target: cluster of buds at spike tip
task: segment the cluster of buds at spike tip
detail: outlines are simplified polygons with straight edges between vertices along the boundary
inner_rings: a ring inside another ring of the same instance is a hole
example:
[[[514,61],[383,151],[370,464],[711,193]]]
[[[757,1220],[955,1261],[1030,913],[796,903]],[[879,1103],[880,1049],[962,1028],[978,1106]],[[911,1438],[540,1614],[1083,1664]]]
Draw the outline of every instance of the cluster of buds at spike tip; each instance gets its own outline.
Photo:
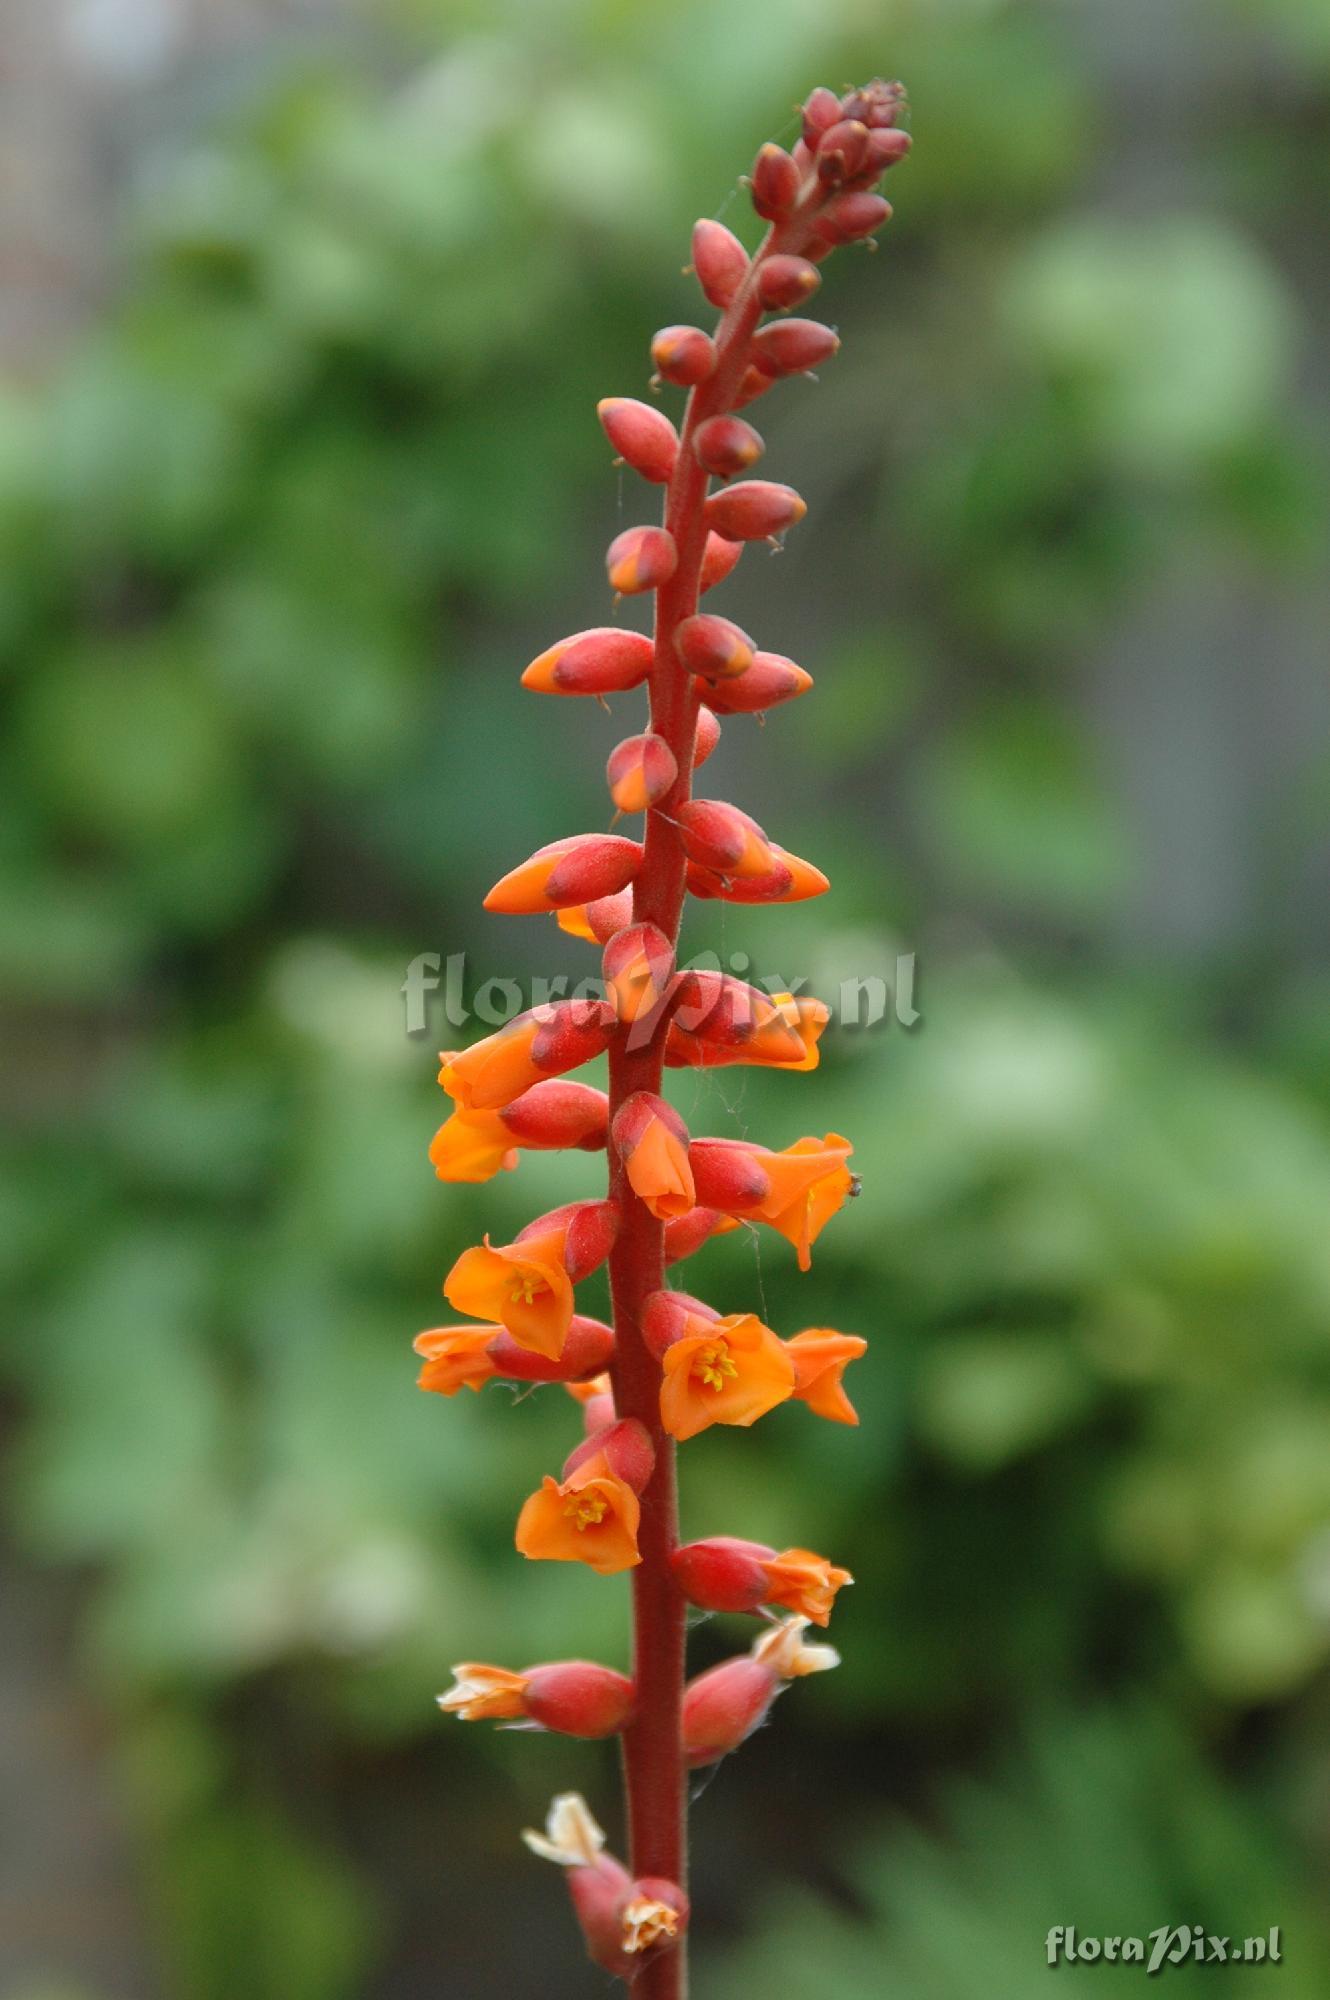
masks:
[[[613,623],[576,631],[546,647],[520,675],[530,692],[607,700],[644,689],[647,710],[604,756],[614,816],[641,817],[640,838],[590,830],[549,843],[501,876],[484,900],[494,913],[553,915],[563,932],[601,948],[601,995],[534,1008],[467,1050],[443,1054],[438,1078],[454,1105],[428,1150],[440,1181],[481,1184],[517,1166],[523,1151],[607,1153],[606,1198],[573,1201],[457,1253],[442,1290],[461,1320],[419,1335],[420,1387],[445,1398],[492,1383],[555,1385],[581,1432],[557,1474],[529,1467],[515,1529],[516,1551],[530,1561],[576,1563],[603,1576],[633,1571],[635,1683],[611,1666],[574,1658],[517,1669],[465,1661],[438,1703],[446,1714],[591,1739],[621,1734],[628,1777],[631,1862],[616,1860],[579,1794],[562,1794],[529,1847],[561,1865],[592,1960],[654,2000],[677,2000],[684,1989],[683,1771],[731,1753],[765,1720],[784,1687],[838,1663],[833,1650],[804,1636],[827,1623],[850,1573],[814,1551],[721,1535],[679,1546],[674,1525],[674,1455],[679,1444],[717,1426],[744,1430],[794,1404],[833,1424],[859,1422],[843,1378],[867,1346],[860,1336],[817,1324],[784,1338],[749,1310],[721,1312],[665,1275],[730,1231],[769,1228],[788,1240],[805,1271],[822,1232],[857,1190],[847,1138],[807,1135],[778,1150],[744,1139],[692,1134],[664,1091],[670,1071],[748,1064],[800,1075],[816,1068],[829,1010],[816,998],[769,992],[680,959],[680,913],[686,896],[745,904],[797,902],[827,891],[825,874],[776,842],[742,806],[696,793],[696,773],[716,748],[723,717],[759,717],[811,690],[810,673],[701,599],[727,581],[750,543],[779,544],[807,511],[795,487],[753,475],[767,447],[741,410],[831,360],[840,344],[833,327],[803,316],[835,247],[869,238],[891,213],[876,184],[909,150],[901,86],[878,81],[845,93],[811,92],[793,146],[763,145],[747,179],[755,212],[769,227],[754,250],[714,218],[695,225],[691,268],[716,325],[668,325],[651,339],[652,392],[688,391],[675,412],[629,395],[602,398],[596,415],[617,461],[664,492],[662,519],[620,529],[605,556],[615,597],[655,595],[652,636]],[[682,1683],[686,1605],[765,1621],[751,1649]],[[608,1262],[615,1325],[579,1313],[577,1286]],[[569,1074],[605,1055],[609,1091]]]

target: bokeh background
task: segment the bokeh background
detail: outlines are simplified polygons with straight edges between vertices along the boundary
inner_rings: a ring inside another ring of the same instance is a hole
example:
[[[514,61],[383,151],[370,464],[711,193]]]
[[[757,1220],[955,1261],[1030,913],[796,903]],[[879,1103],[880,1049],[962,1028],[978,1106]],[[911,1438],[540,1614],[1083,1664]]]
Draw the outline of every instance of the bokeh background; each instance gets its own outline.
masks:
[[[675,1082],[693,1126],[786,1142],[808,1129],[852,1132],[866,1185],[800,1280],[783,1243],[730,1240],[689,1271],[723,1310],[758,1303],[781,1332],[827,1320],[870,1336],[854,1433],[789,1413],[689,1447],[685,1526],[825,1546],[860,1579],[836,1620],[843,1670],[799,1690],[696,1804],[696,1932],[702,2000],[1028,2000],[1045,1990],[1045,1930],[1284,1932],[1280,1970],[1171,1972],[1179,1987],[1317,2000],[1330,1990],[1330,1147],[1325,180],[1330,163],[1330,19],[1321,0],[693,0],[341,7],[321,0],[8,0],[0,97],[6,225],[0,414],[0,653],[5,661],[0,936],[6,1078],[0,1264],[15,1304],[5,1331],[0,1994],[9,2000],[570,2000],[594,1990],[553,1873],[516,1845],[556,1788],[579,1785],[617,1832],[610,1751],[445,1723],[430,1702],[454,1658],[625,1657],[625,1590],[512,1554],[513,1507],[569,1443],[566,1398],[419,1397],[409,1348],[459,1247],[597,1183],[598,1162],[532,1158],[487,1191],[441,1189],[426,1165],[444,1023],[408,1037],[398,988],[415,953],[468,953],[468,981],[593,967],[551,924],[484,919],[482,890],[542,839],[603,823],[602,759],[639,710],[531,702],[516,675],[550,638],[608,615],[600,552],[655,496],[609,466],[594,399],[644,390],[649,332],[698,310],[683,265],[693,218],[717,213],[755,240],[736,176],[811,84],[903,75],[917,137],[880,255],[841,253],[821,295],[843,355],[760,406],[770,474],[799,484],[811,511],[779,560],[755,550],[715,602],[818,677],[799,709],[727,725],[713,784],[831,872],[833,896],[786,912],[697,912],[688,940],[828,991],[917,954],[919,1023],[832,1033],[817,1077]],[[1135,1991],[1141,1972],[1060,1970],[1073,1992]],[[696,1635],[699,1665],[742,1637],[718,1620]]]

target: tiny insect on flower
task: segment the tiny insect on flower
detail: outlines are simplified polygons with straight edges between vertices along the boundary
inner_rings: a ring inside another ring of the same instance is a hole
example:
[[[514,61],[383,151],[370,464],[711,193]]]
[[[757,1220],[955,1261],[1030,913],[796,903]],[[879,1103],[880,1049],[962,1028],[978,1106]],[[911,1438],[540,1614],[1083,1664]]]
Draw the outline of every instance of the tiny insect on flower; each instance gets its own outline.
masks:
[[[633,1709],[633,1685],[625,1675],[591,1661],[573,1660],[540,1664],[517,1672],[473,1661],[453,1666],[454,1685],[436,1699],[439,1709],[464,1721],[524,1719],[555,1732],[593,1741],[620,1733]]]
[[[597,406],[598,417],[611,444],[625,462],[652,483],[665,484],[672,474],[679,450],[678,434],[673,424],[660,410],[632,398],[612,397],[603,399]]]
[[[690,1315],[683,1330],[664,1351],[660,1405],[662,1426],[675,1438],[683,1441],[716,1424],[747,1427],[793,1394],[795,1369],[780,1340],[753,1315],[740,1313],[710,1320]]]
[[[641,1506],[631,1486],[614,1474],[603,1454],[596,1454],[578,1467],[562,1482],[546,1476],[540,1489],[525,1501],[516,1528],[516,1549],[530,1560],[579,1561],[601,1574],[616,1574],[642,1561],[636,1542]]]
[[[785,1349],[795,1368],[794,1398],[806,1403],[813,1413],[828,1420],[854,1426],[859,1424],[859,1418],[843,1387],[844,1368],[867,1352],[867,1342],[861,1337],[842,1334],[831,1328],[808,1328],[785,1341]]]
[[[625,691],[640,685],[649,675],[654,657],[654,645],[646,635],[616,627],[594,627],[574,634],[547,649],[529,664],[521,676],[522,685],[530,691],[571,696],[598,696]]]
[[[486,910],[503,914],[536,914],[587,903],[618,892],[632,881],[642,862],[641,844],[612,834],[584,834],[550,843],[500,879],[483,899]]]
[[[662,379],[677,386],[692,387],[707,379],[714,370],[716,359],[715,343],[705,332],[695,326],[677,325],[662,329],[654,337],[651,344],[652,362]]]
[[[677,564],[678,552],[673,536],[665,529],[657,526],[640,526],[624,530],[611,541],[606,558],[607,577],[613,590],[622,595],[632,595],[656,589],[673,574]]]
[[[637,1092],[627,1098],[616,1113],[611,1134],[634,1193],[659,1220],[666,1221],[686,1213],[695,1205],[692,1173],[689,1166],[688,1129],[679,1114],[660,1097],[650,1092]]]
[[[719,222],[702,218],[695,225],[692,238],[692,261],[699,283],[709,302],[722,309],[729,305],[739,290],[749,270],[749,259],[743,245],[731,231]]]

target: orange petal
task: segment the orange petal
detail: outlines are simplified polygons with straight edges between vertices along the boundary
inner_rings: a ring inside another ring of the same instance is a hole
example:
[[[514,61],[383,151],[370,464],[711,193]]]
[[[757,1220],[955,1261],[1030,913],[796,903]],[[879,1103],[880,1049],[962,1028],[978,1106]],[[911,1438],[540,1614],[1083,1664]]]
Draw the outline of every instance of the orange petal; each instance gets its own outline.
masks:
[[[604,1454],[595,1454],[562,1483],[547,1475],[540,1489],[525,1501],[516,1528],[517,1551],[534,1560],[579,1561],[602,1574],[615,1574],[642,1561],[635,1542],[641,1509],[636,1495],[628,1485],[611,1472]]]
[[[531,1046],[541,1024],[529,1015],[523,1015],[461,1053],[445,1054],[441,1059],[439,1082],[462,1108],[471,1111],[503,1108],[544,1074],[531,1060]]]
[[[843,1387],[842,1379],[845,1367],[866,1352],[867,1342],[860,1337],[845,1335],[828,1328],[809,1328],[787,1340],[785,1346],[795,1368],[794,1398],[804,1401],[815,1414],[831,1421],[857,1426],[859,1418]]]
[[[667,1221],[689,1212],[696,1201],[687,1145],[668,1129],[660,1117],[652,1117],[625,1162],[628,1179],[634,1191],[656,1217]]]
[[[771,1191],[760,1207],[761,1217],[796,1246],[800,1268],[806,1271],[811,1263],[811,1247],[828,1220],[839,1210],[854,1188],[854,1179],[844,1161],[853,1149],[850,1142],[839,1135],[828,1133],[822,1142],[808,1137],[774,1155],[764,1156],[762,1164],[771,1182]]]
[[[663,1426],[677,1439],[684,1440],[717,1423],[746,1428],[793,1394],[796,1371],[783,1343],[752,1314],[729,1315],[713,1322],[694,1321],[697,1331],[685,1333],[664,1351],[660,1406]]]
[[[551,1237],[534,1237],[520,1244],[496,1248],[485,1242],[462,1253],[445,1280],[444,1295],[457,1311],[489,1320],[497,1319],[520,1345],[553,1360],[559,1358],[573,1312],[573,1289],[560,1258],[561,1232]]]
[[[526,1713],[524,1698],[529,1676],[481,1663],[465,1662],[452,1667],[455,1685],[437,1699],[438,1706],[446,1713],[456,1714],[465,1721],[512,1719],[521,1717]]]
[[[489,1180],[501,1170],[514,1168],[519,1160],[510,1135],[497,1112],[456,1110],[437,1131],[429,1149],[429,1156],[439,1179],[450,1183],[481,1183]]]
[[[497,1374],[494,1363],[486,1351],[489,1343],[502,1329],[498,1325],[487,1324],[479,1326],[447,1327],[429,1330],[416,1337],[413,1348],[425,1361],[417,1382],[420,1388],[447,1396],[455,1395],[463,1386],[475,1391]]]
[[[851,1574],[811,1551],[791,1547],[764,1564],[770,1588],[769,1602],[793,1611],[822,1627],[827,1626],[838,1590],[854,1581]]]

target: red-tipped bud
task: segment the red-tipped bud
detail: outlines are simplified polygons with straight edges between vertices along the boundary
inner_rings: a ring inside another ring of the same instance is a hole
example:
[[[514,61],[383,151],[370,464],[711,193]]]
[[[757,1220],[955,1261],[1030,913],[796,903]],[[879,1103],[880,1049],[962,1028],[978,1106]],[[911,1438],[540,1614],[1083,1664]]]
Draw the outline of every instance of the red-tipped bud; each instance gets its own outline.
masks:
[[[729,975],[706,969],[691,969],[680,974],[676,987],[677,1003],[670,1023],[670,1034],[716,1048],[737,1048],[757,1044],[767,1051],[768,1060],[801,1060],[805,1051],[795,1026],[772,996]]]
[[[571,1901],[591,1960],[612,1975],[626,1977],[625,1967],[632,1963],[624,1957],[622,1914],[631,1888],[631,1878],[618,1862],[603,1855],[594,1867],[570,1867],[566,1877]]]
[[[694,748],[693,768],[697,769],[708,759],[718,744],[721,734],[721,725],[710,708],[703,706],[699,708]]]
[[[673,471],[679,448],[679,438],[673,423],[660,410],[632,398],[604,398],[597,406],[597,414],[611,444],[622,459],[652,483],[666,484]]]
[[[868,154],[864,172],[876,177],[896,164],[911,151],[912,142],[909,133],[899,129],[881,129],[870,131]]]
[[[741,877],[693,864],[688,868],[687,885],[689,892],[700,899],[715,899],[742,904],[776,903],[801,901],[826,892],[830,885],[828,878],[812,864],[771,843],[768,848],[771,864],[766,870]]]
[[[799,168],[789,153],[774,143],[768,142],[761,147],[754,162],[751,178],[751,197],[755,212],[765,221],[782,221],[789,215],[797,199],[800,186]]]
[[[589,1398],[583,1406],[584,1435],[590,1437],[603,1430],[615,1421],[616,1411],[613,1394],[607,1390],[602,1390]]]
[[[832,329],[816,321],[792,318],[773,322],[759,330],[752,343],[753,363],[763,372],[774,377],[804,372],[816,367],[836,354],[840,345],[839,337]]]
[[[631,921],[633,897],[630,888],[608,897],[596,899],[587,904],[565,907],[557,913],[558,926],[568,934],[592,943],[603,944]]]
[[[486,1351],[496,1374],[511,1379],[536,1383],[575,1382],[600,1374],[607,1366],[614,1352],[615,1340],[613,1329],[599,1321],[574,1314],[558,1357],[550,1358],[520,1345],[506,1329],[496,1334],[488,1343]]]
[[[640,684],[649,675],[654,657],[653,641],[645,635],[615,627],[597,627],[569,636],[533,660],[522,675],[522,685],[533,691],[567,695],[597,695],[628,690]]]
[[[821,279],[816,267],[805,258],[791,255],[776,255],[764,261],[758,274],[758,296],[765,310],[782,310],[803,303],[820,285]]]
[[[560,1227],[564,1233],[562,1260],[570,1282],[577,1283],[599,1268],[608,1258],[617,1237],[620,1217],[617,1204],[609,1200],[589,1200],[564,1205],[537,1218],[517,1234],[516,1243],[543,1236]]]
[[[691,1769],[706,1765],[733,1751],[761,1725],[784,1684],[769,1666],[746,1654],[726,1660],[686,1683],[683,1699],[682,1728],[686,1760]]]
[[[597,1663],[577,1660],[551,1663],[525,1670],[524,1711],[527,1717],[547,1729],[585,1739],[598,1739],[620,1733],[632,1711],[634,1696],[633,1684],[622,1674]]]
[[[667,1266],[683,1261],[695,1254],[714,1236],[730,1233],[740,1226],[736,1219],[710,1208],[696,1207],[688,1214],[666,1224],[664,1235],[664,1261]]]
[[[889,219],[892,213],[891,204],[878,194],[865,192],[844,193],[826,206],[815,225],[816,235],[830,246],[846,244],[871,235]]]
[[[693,448],[698,461],[707,472],[723,478],[728,478],[747,470],[761,457],[765,447],[760,434],[751,426],[737,417],[721,415],[706,420],[699,426],[693,437]]]
[[[750,260],[741,242],[720,222],[703,218],[695,224],[692,240],[693,265],[700,285],[709,302],[722,309],[730,304],[747,274]]]
[[[672,1558],[674,1576],[685,1597],[701,1608],[724,1612],[752,1612],[765,1603],[768,1584],[766,1565],[777,1553],[768,1546],[731,1537],[721,1536],[680,1546]]]
[[[680,1115],[658,1095],[644,1091],[631,1094],[616,1113],[611,1133],[633,1191],[655,1216],[666,1221],[688,1212],[694,1205],[693,1183],[688,1161],[689,1130]]]
[[[677,564],[677,548],[672,534],[660,526],[641,526],[627,529],[614,538],[606,554],[606,570],[611,587],[621,595],[630,595],[656,589],[672,575]]]
[[[847,93],[839,103],[839,117],[858,121],[872,129],[887,129],[895,125],[907,102],[905,87],[900,82],[875,79],[867,85]]]
[[[499,880],[483,900],[486,910],[504,914],[533,914],[586,903],[619,891],[632,881],[641,863],[641,844],[613,835],[589,834],[569,837],[549,844]]]
[[[606,1143],[608,1100],[605,1093],[586,1084],[552,1079],[536,1084],[498,1114],[502,1123],[519,1146],[540,1150],[574,1148],[596,1151]]]
[[[668,1347],[686,1332],[689,1320],[718,1321],[721,1316],[706,1303],[687,1293],[665,1289],[651,1293],[644,1304],[639,1322],[643,1341],[657,1359],[662,1358]]]
[[[605,1051],[617,1023],[613,1008],[604,1002],[577,1000],[532,1009],[464,1052],[442,1054],[439,1083],[467,1111],[501,1109],[544,1077],[562,1075]]]
[[[679,808],[677,819],[685,852],[690,860],[723,876],[761,877],[771,874],[773,856],[764,831],[747,815],[727,802],[712,800],[691,800]]]
[[[711,337],[697,327],[679,325],[665,328],[655,335],[651,347],[653,364],[662,379],[678,386],[691,387],[704,380],[713,372],[716,359],[715,345]]]
[[[811,92],[803,107],[802,122],[802,138],[809,148],[815,147],[822,133],[836,124],[844,115],[839,98],[827,87],[818,87]]]
[[[713,494],[706,502],[705,515],[709,527],[726,538],[738,541],[760,540],[778,535],[802,519],[806,512],[806,504],[798,493],[788,486],[766,481],[746,481]],[[781,331],[799,322],[786,322],[766,330]]]
[[[695,614],[681,621],[676,630],[673,643],[677,657],[689,671],[708,680],[733,678],[746,672],[753,662],[755,654],[754,642],[736,623],[715,614]]]
[[[768,392],[775,384],[776,378],[752,364],[746,368],[732,399],[732,408],[737,411]],[[829,246],[824,246],[822,254],[829,254]]]
[[[819,180],[830,186],[838,186],[853,178],[862,171],[868,159],[869,135],[867,126],[854,119],[842,119],[819,136],[816,151],[816,164]]]
[[[665,739],[650,732],[624,739],[612,752],[607,763],[606,774],[611,797],[619,813],[635,814],[646,810],[669,792],[678,777],[677,760]]]
[[[563,1477],[566,1481],[579,1466],[602,1453],[614,1475],[640,1494],[650,1480],[655,1465],[655,1451],[645,1426],[635,1418],[613,1421],[604,1429],[586,1438],[569,1455],[563,1467]]]
[[[754,713],[803,695],[813,684],[812,676],[783,656],[759,651],[748,671],[736,679],[709,684],[706,698],[709,704],[721,714]]]
[[[741,1216],[758,1211],[771,1194],[771,1181],[760,1161],[745,1143],[720,1139],[703,1139],[696,1142],[699,1150],[698,1182],[702,1204]]]
[[[728,540],[713,532],[708,534],[705,546],[700,577],[700,591],[706,592],[724,580],[736,567],[743,553],[743,544]]]
[[[674,952],[667,937],[653,924],[631,925],[616,933],[606,945],[602,968],[610,999],[619,1019],[630,1022],[649,1017],[655,1011],[667,990],[674,971]]]

